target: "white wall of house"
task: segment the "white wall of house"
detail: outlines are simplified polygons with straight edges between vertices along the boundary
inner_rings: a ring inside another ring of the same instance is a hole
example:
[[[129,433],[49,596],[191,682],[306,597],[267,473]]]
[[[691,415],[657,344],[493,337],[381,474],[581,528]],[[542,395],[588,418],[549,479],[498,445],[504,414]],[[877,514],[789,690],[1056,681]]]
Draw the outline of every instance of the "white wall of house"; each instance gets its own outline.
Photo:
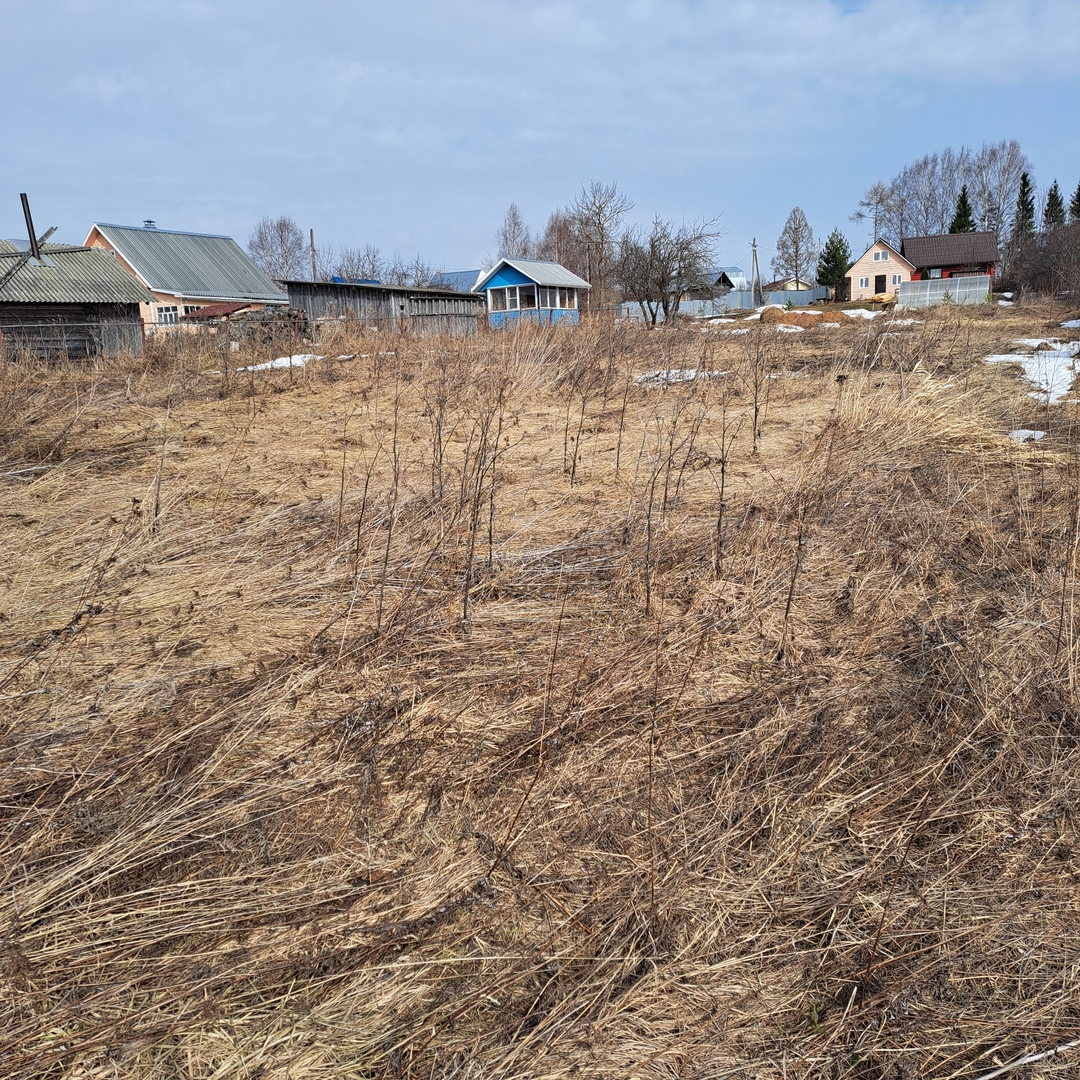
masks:
[[[849,270],[847,276],[850,281],[850,301],[866,300],[881,292],[897,295],[901,284],[910,280],[915,267],[883,241],[878,240],[864,253]],[[885,288],[878,288],[883,283]]]

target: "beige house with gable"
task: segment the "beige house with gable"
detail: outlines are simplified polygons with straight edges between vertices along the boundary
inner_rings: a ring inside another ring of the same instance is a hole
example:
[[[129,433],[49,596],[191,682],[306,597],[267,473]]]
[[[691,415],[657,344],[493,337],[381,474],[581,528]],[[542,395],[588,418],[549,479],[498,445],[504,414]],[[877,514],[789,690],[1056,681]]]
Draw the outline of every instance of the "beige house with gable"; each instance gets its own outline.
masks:
[[[901,283],[910,281],[915,266],[884,240],[877,239],[850,268],[847,273],[848,299],[852,301],[868,300],[877,295],[885,294],[897,295]]]

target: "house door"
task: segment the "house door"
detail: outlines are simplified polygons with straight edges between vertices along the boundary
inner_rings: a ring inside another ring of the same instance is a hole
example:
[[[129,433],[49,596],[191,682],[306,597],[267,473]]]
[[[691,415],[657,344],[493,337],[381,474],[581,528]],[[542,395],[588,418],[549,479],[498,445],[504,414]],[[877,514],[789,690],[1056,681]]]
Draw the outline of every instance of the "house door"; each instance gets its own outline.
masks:
[[[875,295],[886,292],[887,284],[886,286],[887,275],[881,274],[875,276],[875,284],[874,289]]]

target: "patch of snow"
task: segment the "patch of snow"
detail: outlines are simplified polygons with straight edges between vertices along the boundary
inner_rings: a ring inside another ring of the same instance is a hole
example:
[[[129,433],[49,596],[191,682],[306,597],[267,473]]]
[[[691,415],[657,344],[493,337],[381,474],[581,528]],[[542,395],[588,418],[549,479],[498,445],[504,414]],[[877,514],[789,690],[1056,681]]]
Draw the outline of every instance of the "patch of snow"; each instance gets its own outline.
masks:
[[[1014,294],[1011,292],[1004,292],[1000,294],[1004,299],[1011,300]]]
[[[905,318],[903,319],[895,319],[889,320],[889,324],[892,325],[900,326],[917,324],[923,321],[912,318]]]
[[[635,380],[638,384],[652,388],[693,381],[699,378],[717,378],[725,376],[728,372],[722,371],[708,371],[696,369],[660,369],[637,376]]]
[[[839,328],[841,324],[837,322],[826,322],[820,324],[819,328]]]
[[[720,330],[719,333],[740,335],[749,333],[751,331],[749,327]]]
[[[1080,319],[1063,322],[1061,325],[1063,329],[1080,329]]]
[[[998,306],[1013,306],[1013,301],[1009,300],[998,300],[997,303]]]
[[[775,326],[775,330],[778,332],[794,333],[799,332],[803,332],[804,328],[800,326],[780,323]]]
[[[869,311],[865,309],[843,309],[842,313],[851,318],[856,318],[871,319],[876,317],[881,314],[881,311]]]
[[[1040,440],[1046,435],[1046,431],[1031,429],[1017,429],[1008,432],[1008,438],[1018,441],[1025,442],[1032,442]]]
[[[236,368],[236,372],[252,372],[275,369],[292,368],[302,368],[309,362],[323,359],[321,355],[311,354],[296,354],[286,357],[280,357],[268,362],[247,367]]]
[[[1070,393],[1076,372],[1075,358],[1080,348],[1080,342],[1075,342],[1059,349],[1054,348],[1030,353],[1002,354],[991,355],[985,358],[987,363],[1015,363],[1023,367],[1025,378],[1036,388],[1029,396],[1053,405],[1061,401]],[[1025,339],[1025,343],[1036,339]]]

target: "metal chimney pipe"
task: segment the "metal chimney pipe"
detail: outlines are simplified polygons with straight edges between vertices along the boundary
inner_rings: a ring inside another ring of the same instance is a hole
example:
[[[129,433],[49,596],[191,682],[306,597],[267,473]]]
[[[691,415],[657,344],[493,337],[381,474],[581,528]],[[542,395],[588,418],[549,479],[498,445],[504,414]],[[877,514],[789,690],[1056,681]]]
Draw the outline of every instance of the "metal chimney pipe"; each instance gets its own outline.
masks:
[[[21,193],[20,196],[29,238],[30,248],[33,257],[40,262],[41,256],[32,219],[27,193]]]

